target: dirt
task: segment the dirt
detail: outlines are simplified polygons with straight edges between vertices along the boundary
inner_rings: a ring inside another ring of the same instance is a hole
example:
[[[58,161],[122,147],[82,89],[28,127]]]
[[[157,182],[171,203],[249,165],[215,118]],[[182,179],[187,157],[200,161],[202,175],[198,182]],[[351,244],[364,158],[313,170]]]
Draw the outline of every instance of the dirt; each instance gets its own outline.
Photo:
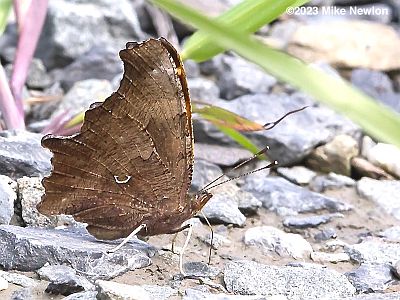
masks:
[[[361,237],[367,235],[376,235],[381,231],[391,226],[399,224],[397,220],[390,216],[371,202],[358,196],[353,188],[346,188],[339,191],[330,191],[324,194],[355,206],[352,211],[344,212],[344,218],[337,218],[327,224],[321,225],[317,228],[296,231],[310,242],[315,251],[324,251],[324,243],[318,243],[312,237],[323,229],[334,228],[337,234],[337,239],[349,244],[359,243]],[[262,207],[257,216],[248,217],[245,226],[241,228],[219,225],[213,226],[215,232],[220,231],[222,226],[226,228],[226,235],[232,243],[212,251],[211,265],[217,267],[222,270],[227,261],[234,259],[242,259],[251,260],[265,264],[281,266],[293,261],[293,258],[281,257],[275,254],[265,254],[257,248],[252,246],[248,247],[242,241],[246,230],[252,227],[268,225],[287,231],[282,224],[282,218]],[[179,273],[178,256],[169,252],[165,252],[162,256],[156,255],[153,259],[153,264],[146,268],[129,272],[113,280],[117,282],[136,285],[148,284],[167,285],[173,276]],[[195,228],[187,250],[184,256],[184,262],[195,261],[208,262],[209,247],[200,239],[206,236],[210,231],[207,225]],[[329,268],[342,273],[355,269],[357,266],[350,262],[330,263],[322,263]],[[166,248],[171,242],[172,236],[164,235],[149,238],[148,243],[153,245]],[[179,291],[184,291],[187,287],[199,284],[199,280],[184,280]],[[177,245],[183,245],[185,238],[185,233],[180,233],[176,241]],[[220,276],[213,282],[223,284]],[[310,259],[304,259],[303,262],[314,262]]]
[[[342,201],[353,205],[354,209],[343,213],[345,218],[337,218],[328,223],[315,228],[297,231],[310,242],[315,251],[324,251],[324,242],[320,243],[314,240],[314,235],[323,229],[334,228],[337,234],[336,240],[340,240],[346,243],[353,244],[358,243],[361,237],[367,235],[376,235],[381,231],[391,226],[400,224],[399,222],[379,208],[373,203],[358,196],[353,187],[339,190],[326,192],[325,195],[331,196]],[[232,243],[219,247],[218,250],[212,250],[211,265],[223,270],[224,266],[229,260],[240,259],[252,260],[263,264],[281,266],[295,260],[289,257],[281,257],[275,254],[265,254],[257,248],[252,246],[248,247],[242,241],[246,230],[252,227],[268,225],[287,231],[282,224],[282,218],[262,207],[258,215],[248,217],[244,227],[240,228],[231,226],[219,225],[213,225],[214,233],[222,232]],[[163,235],[148,238],[148,243],[162,249],[159,254],[152,258],[152,266],[128,272],[114,279],[112,281],[134,285],[168,285],[179,273],[179,256],[166,249],[171,249],[172,235]],[[209,246],[201,240],[210,233],[210,228],[205,224],[194,227],[192,238],[184,255],[184,262],[197,261],[207,263],[209,255]],[[323,263],[329,268],[342,273],[355,269],[357,266],[350,262],[341,262],[339,263]],[[186,279],[181,282],[180,280],[175,281],[181,294],[186,288],[202,284],[208,284],[196,279]],[[43,281],[35,290],[35,299],[61,299],[61,296],[48,295],[44,293],[46,285]],[[22,288],[11,284],[8,290],[0,292],[0,299],[9,299],[13,291]],[[223,285],[222,274],[212,281],[215,285],[210,290],[217,292],[224,292],[217,285]],[[182,246],[186,238],[186,232],[181,232],[175,242],[175,247]],[[394,291],[400,288],[394,285],[390,290]],[[34,273],[28,273],[29,277],[36,278]],[[308,262],[313,262],[308,258],[301,261]],[[177,295],[174,299],[180,299]]]

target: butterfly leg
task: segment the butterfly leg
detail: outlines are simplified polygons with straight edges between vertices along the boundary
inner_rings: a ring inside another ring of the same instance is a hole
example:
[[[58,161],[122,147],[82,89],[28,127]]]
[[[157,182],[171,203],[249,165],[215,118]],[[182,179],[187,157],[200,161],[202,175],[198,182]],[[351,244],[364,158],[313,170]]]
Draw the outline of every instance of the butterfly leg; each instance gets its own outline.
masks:
[[[183,256],[184,252],[186,249],[188,245],[193,229],[193,228],[192,224],[188,224],[185,226],[183,227],[189,228],[188,232],[187,237],[183,246],[180,253],[179,260],[179,265],[180,271],[183,276],[187,276],[183,269]]]
[[[208,260],[208,264],[211,264],[211,258],[213,245],[214,237],[214,232],[212,227],[208,219],[205,215],[203,211],[201,209],[201,213],[206,222],[209,227],[211,232],[210,241],[209,255]]]
[[[171,245],[171,252],[175,254],[174,248],[176,239],[178,235],[178,233],[184,230],[185,229],[189,228],[192,225],[188,224],[187,224],[172,232],[170,233],[174,233],[174,237],[172,238]]]
[[[144,228],[146,228],[146,224],[142,224],[138,227],[131,233],[118,245],[114,248],[110,250],[107,251],[108,254],[116,252],[118,250],[130,240],[134,236]]]

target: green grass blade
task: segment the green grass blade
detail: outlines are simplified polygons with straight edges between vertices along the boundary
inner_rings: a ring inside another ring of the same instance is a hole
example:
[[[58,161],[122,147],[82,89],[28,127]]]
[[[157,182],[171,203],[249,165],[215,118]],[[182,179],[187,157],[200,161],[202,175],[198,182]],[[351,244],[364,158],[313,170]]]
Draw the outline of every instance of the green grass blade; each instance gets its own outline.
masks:
[[[362,127],[368,134],[380,140],[400,146],[400,115],[387,107],[376,102],[372,99],[354,88],[347,82],[341,79],[333,77],[284,53],[270,48],[253,38],[249,36],[233,30],[225,25],[220,24],[205,17],[195,11],[173,1],[169,0],[153,0],[153,2],[178,18],[191,25],[207,32],[214,37],[214,41],[226,49],[232,49],[245,58],[256,63],[268,72],[283,81],[287,82],[313,96],[319,101],[324,103],[347,116]]]
[[[8,17],[11,9],[12,1],[13,0],[0,0],[0,35],[3,33],[7,24]]]
[[[228,10],[215,19],[215,21],[228,26],[232,30],[245,33],[253,33],[264,25],[269,23],[281,15],[288,6],[297,6],[306,2],[309,0],[245,0]],[[213,37],[203,30],[200,30],[195,33],[186,41],[181,54],[182,59],[186,59],[189,58],[198,61],[203,61],[208,59],[223,51],[225,49],[213,41]]]

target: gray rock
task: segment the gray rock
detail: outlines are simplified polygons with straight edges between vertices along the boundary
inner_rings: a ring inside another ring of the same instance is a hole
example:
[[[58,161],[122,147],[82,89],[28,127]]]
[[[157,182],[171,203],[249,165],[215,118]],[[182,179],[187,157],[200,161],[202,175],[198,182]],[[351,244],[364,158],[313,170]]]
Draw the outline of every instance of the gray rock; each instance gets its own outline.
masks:
[[[287,168],[283,167],[277,168],[277,171],[279,175],[292,182],[299,185],[307,185],[317,174],[313,171],[305,167],[301,166],[293,166],[295,167]]]
[[[40,143],[42,135],[21,131],[12,132],[8,131],[3,131],[0,135],[0,165],[1,173],[14,179],[24,176],[41,176],[50,172],[51,169],[50,160],[51,155],[49,151],[43,148]]]
[[[330,110],[326,108],[317,106],[308,98],[302,94],[298,93],[292,95],[280,94],[258,94],[242,96],[231,101],[218,100],[214,104],[238,114],[253,121],[263,124],[277,120],[290,111],[309,105],[305,110],[289,116],[277,126],[268,131],[260,131],[246,134],[254,143],[262,146],[269,145],[268,157],[272,160],[277,160],[282,166],[299,162],[318,145],[325,143],[340,133],[345,133],[354,136],[359,136],[359,129],[349,121]],[[208,122],[198,120],[194,123],[196,137],[198,142],[202,142],[220,144],[234,144],[231,140]],[[268,111],[268,115],[266,115],[266,107]]]
[[[351,81],[355,86],[359,88],[367,94],[376,99],[387,105],[400,113],[400,104],[398,100],[400,95],[395,93],[394,91],[392,82],[389,76],[385,73],[378,71],[366,69],[354,69],[351,74]]]
[[[34,300],[34,293],[31,288],[23,288],[25,289],[18,290],[13,292],[11,296],[10,300]]]
[[[39,283],[33,279],[26,276],[22,274],[16,273],[7,272],[3,271],[0,270],[0,277],[5,279],[6,280],[10,283],[24,287],[24,288],[33,287]]]
[[[250,193],[243,190],[238,190],[236,194],[236,195],[238,199],[238,207],[239,209],[244,215],[249,216],[257,214],[259,208],[262,207],[262,202],[256,198]]]
[[[234,197],[233,192],[225,188],[218,187],[215,191],[214,195],[202,209],[203,214],[207,217],[210,222],[214,223],[233,224],[239,226],[243,226],[246,220],[246,218],[241,212],[238,207],[238,203],[231,197]],[[201,214],[200,216],[202,219],[203,217]]]
[[[185,290],[185,294],[183,298],[183,300],[285,300],[288,298],[284,297],[280,298],[274,297],[254,296],[232,295],[225,294],[221,293],[216,294],[212,294],[208,292],[202,291],[198,289],[191,288]]]
[[[219,87],[217,86],[215,82],[209,79],[199,77],[197,78],[188,78],[188,85],[190,93],[191,99],[194,101],[200,101],[209,103],[213,103],[214,100],[219,98],[220,92]]]
[[[152,300],[163,300],[170,299],[170,297],[177,294],[177,290],[174,289],[169,286],[146,285],[145,285],[140,286],[150,295]]]
[[[382,208],[388,213],[392,215],[397,219],[400,220],[400,203],[398,200],[398,196],[400,193],[400,181],[384,180],[376,180],[365,177],[357,182],[357,191],[360,196],[372,201]]]
[[[400,152],[399,148],[394,145],[382,143],[378,143],[378,144],[372,147],[366,154],[369,161],[378,166],[397,177],[400,178]]]
[[[322,210],[327,210],[331,212],[346,211],[351,209],[351,205],[339,201],[333,198],[327,197],[310,191],[304,188],[298,186],[280,177],[266,177],[261,174],[253,174],[245,178],[245,184],[242,189],[250,192],[258,199],[263,202],[263,207],[264,207],[281,215],[291,215],[301,213],[316,212]]]
[[[269,296],[278,295],[283,295],[290,299],[316,299],[320,298],[333,299],[342,297],[351,296],[355,293],[355,289],[345,276],[335,271],[312,265],[295,267],[293,266],[280,267],[264,265],[249,261],[228,262],[224,272],[224,281],[229,292],[242,295],[252,295],[256,294]]]
[[[387,240],[391,242],[396,242],[400,243],[400,226],[394,226],[390,227],[381,232],[380,233],[379,235]]]
[[[319,242],[321,241],[325,241],[330,239],[338,237],[337,236],[337,234],[335,230],[336,229],[330,228],[322,230],[320,232],[314,235],[314,239]]]
[[[63,265],[52,265],[48,266],[45,266],[36,271],[41,280],[46,280],[50,282],[46,289],[46,293],[55,294],[60,294],[66,296],[79,292],[84,291],[91,291],[95,289],[94,285],[85,278],[77,275],[75,270],[70,267]]]
[[[247,203],[253,203],[253,195],[244,194],[233,182],[228,182],[216,188],[211,190],[214,195],[204,207],[202,211],[209,220],[215,223],[234,224],[240,226],[244,225],[246,218],[241,212],[238,207],[239,205],[239,199],[242,199],[242,207],[247,205],[243,205],[244,197],[248,199]],[[192,190],[199,190],[218,177],[223,174],[222,170],[217,166],[202,160],[197,160],[195,161],[192,185]],[[225,175],[221,180],[228,179]]]
[[[96,291],[84,291],[86,292],[74,293],[62,299],[64,300],[97,300],[97,296],[98,292]]]
[[[145,35],[142,32],[135,12],[130,2],[126,0],[116,2],[111,0],[91,1],[76,1],[56,0],[49,3],[46,20],[44,25],[42,34],[37,47],[36,55],[43,60],[48,68],[61,67],[66,65],[90,49],[95,45],[101,46],[108,45],[112,45],[121,50],[125,45],[126,41],[143,40]]]
[[[187,276],[192,277],[206,277],[213,278],[217,277],[220,272],[221,272],[219,268],[211,266],[205,263],[201,262],[186,262],[183,267],[185,272]]]
[[[51,116],[54,117],[67,112],[71,115],[86,111],[90,106],[93,102],[99,102],[104,100],[111,95],[113,91],[110,82],[106,80],[94,79],[89,79],[77,82],[73,86],[63,98],[56,109]]]
[[[356,181],[353,179],[349,177],[331,172],[327,175],[321,175],[314,177],[311,181],[309,185],[309,188],[314,191],[319,193],[327,190],[336,189],[340,189],[344,187],[351,187],[355,185]]]
[[[166,300],[171,296],[177,293],[177,291],[168,286],[161,286],[145,285],[141,286],[137,285],[130,285],[107,281],[102,280],[98,280],[94,283],[98,286],[99,296],[98,294],[99,299],[118,299],[141,300]]]
[[[198,63],[193,60],[187,59],[189,60],[185,60],[184,65],[185,71],[187,78],[196,78],[200,76],[200,68]]]
[[[154,255],[155,250],[144,242],[138,240],[134,240],[115,253],[107,254],[106,251],[112,249],[119,242],[102,242],[82,231],[43,229],[30,227],[24,228],[7,225],[0,225],[0,266],[6,270],[34,271],[42,267],[47,263],[51,265],[55,265],[64,264],[70,266],[79,273],[94,279],[99,278],[103,278],[108,279],[119,275],[127,271],[148,266],[151,262],[149,257]]]
[[[374,70],[356,68],[351,73],[351,82],[356,86],[372,97],[377,98],[381,95],[388,93],[393,92],[393,84],[390,78],[386,73]]]
[[[32,89],[44,89],[50,86],[53,82],[53,81],[47,73],[47,71],[43,63],[40,59],[34,58],[33,58],[29,67],[26,83],[27,86]]]
[[[306,160],[305,163],[314,170],[320,171],[325,173],[332,172],[348,176],[350,176],[351,172],[351,159],[359,154],[359,150],[358,143],[355,139],[350,136],[346,135],[337,135],[333,140],[328,143],[313,150]]]
[[[14,214],[14,203],[17,199],[17,193],[16,195],[17,187],[17,183],[13,180],[7,176],[0,175],[0,224],[9,224]]]
[[[197,161],[198,159],[207,161],[213,164],[225,167],[229,166],[233,166],[251,157],[252,153],[242,148],[232,147],[228,147],[219,145],[196,143],[195,146],[195,156]]]
[[[195,159],[194,167],[193,172],[193,176],[191,186],[191,190],[193,191],[197,191],[201,189],[215,179],[223,174],[223,172],[221,168],[214,164],[201,159]],[[228,177],[224,176],[223,179],[228,179]]]
[[[365,293],[382,292],[388,288],[391,283],[394,279],[392,272],[392,266],[385,264],[370,264],[362,264],[356,269],[352,271],[345,274],[348,279],[353,285],[357,290],[358,293]]]
[[[344,251],[350,255],[351,259],[359,263],[389,264],[393,265],[397,262],[400,255],[400,244],[386,241],[380,238],[366,238],[365,240],[358,244],[344,246]]]
[[[129,285],[110,281],[98,280],[95,282],[98,291],[98,295],[100,299],[118,299],[141,300],[150,300],[152,299],[150,295],[143,287],[136,285]]]
[[[245,233],[244,239],[244,243],[248,246],[257,246],[265,255],[269,255],[272,252],[274,252],[281,256],[288,256],[292,257],[296,259],[304,258],[308,257],[313,250],[311,246],[301,235],[289,233],[286,233],[283,231],[271,226],[261,226],[259,227],[255,227],[248,229]]]
[[[223,54],[213,58],[220,61],[216,65],[219,67],[216,74],[217,75],[218,85],[221,89],[221,96],[225,99],[232,99],[246,94],[259,93],[268,93],[270,90],[277,82],[276,78],[266,73],[256,65],[247,61],[240,57]]]
[[[350,256],[346,253],[341,252],[337,253],[332,253],[313,251],[310,256],[313,261],[319,263],[324,263],[328,262],[332,263],[345,262],[349,262],[350,260]]]
[[[331,221],[332,219],[337,218],[343,218],[344,216],[343,214],[339,213],[335,213],[333,214],[329,214],[312,216],[304,217],[293,216],[287,217],[283,220],[283,224],[285,227],[301,229],[308,228],[312,228],[317,227],[322,224],[325,224]]]
[[[104,79],[110,81],[114,79],[118,75],[121,77],[123,69],[123,65],[121,60],[118,55],[119,50],[109,45],[93,46],[90,50],[79,57],[73,62],[59,72],[56,72],[56,79],[60,81],[65,90],[69,90],[74,84],[74,83],[88,79]],[[119,83],[120,78],[118,79],[118,87]]]
[[[18,197],[22,210],[21,214],[23,220],[26,225],[31,226],[55,226],[56,222],[56,217],[48,217],[41,214],[37,210],[36,206],[41,200],[41,198],[44,193],[44,188],[41,183],[41,179],[36,177],[32,178],[28,177],[25,177],[18,179]]]
[[[400,299],[400,292],[396,292],[392,293],[386,293],[382,294],[378,293],[368,294],[363,294],[352,297],[341,298],[341,300],[396,300]]]

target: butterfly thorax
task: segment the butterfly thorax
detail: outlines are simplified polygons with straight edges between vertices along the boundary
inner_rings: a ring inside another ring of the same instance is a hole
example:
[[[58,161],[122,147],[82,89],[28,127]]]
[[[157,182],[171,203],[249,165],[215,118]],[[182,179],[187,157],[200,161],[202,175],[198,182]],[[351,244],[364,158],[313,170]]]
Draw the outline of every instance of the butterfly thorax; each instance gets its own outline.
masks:
[[[207,192],[200,192],[202,193],[191,194],[187,194],[186,199],[186,206],[179,208],[173,212],[164,213],[162,210],[156,218],[151,218],[142,222],[147,225],[147,228],[142,230],[138,235],[145,236],[149,236],[161,234],[169,234],[179,232],[181,227],[183,223],[194,216],[198,212],[199,212],[212,196],[212,194]]]

